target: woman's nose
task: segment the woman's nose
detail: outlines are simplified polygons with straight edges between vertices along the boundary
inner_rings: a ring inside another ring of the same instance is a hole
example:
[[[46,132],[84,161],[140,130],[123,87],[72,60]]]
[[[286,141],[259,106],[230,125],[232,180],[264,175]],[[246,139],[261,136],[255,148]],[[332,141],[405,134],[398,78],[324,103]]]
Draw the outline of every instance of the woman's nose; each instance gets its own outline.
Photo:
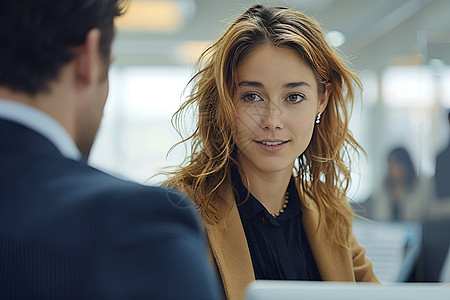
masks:
[[[280,107],[273,103],[268,103],[264,109],[263,110],[261,118],[261,125],[264,129],[269,130],[281,129],[283,127],[282,124],[282,115],[283,113]]]

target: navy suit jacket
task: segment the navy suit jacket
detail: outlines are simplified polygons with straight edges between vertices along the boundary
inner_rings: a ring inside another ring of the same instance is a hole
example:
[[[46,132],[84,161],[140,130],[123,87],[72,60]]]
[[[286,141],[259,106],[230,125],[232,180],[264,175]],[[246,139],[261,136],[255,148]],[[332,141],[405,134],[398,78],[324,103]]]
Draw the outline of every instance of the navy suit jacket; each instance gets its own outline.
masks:
[[[0,299],[214,299],[218,297],[216,279],[210,268],[203,235],[196,215],[188,201],[177,193],[163,188],[146,186],[118,179],[93,168],[84,163],[65,158],[47,139],[33,131],[15,123],[0,119]]]

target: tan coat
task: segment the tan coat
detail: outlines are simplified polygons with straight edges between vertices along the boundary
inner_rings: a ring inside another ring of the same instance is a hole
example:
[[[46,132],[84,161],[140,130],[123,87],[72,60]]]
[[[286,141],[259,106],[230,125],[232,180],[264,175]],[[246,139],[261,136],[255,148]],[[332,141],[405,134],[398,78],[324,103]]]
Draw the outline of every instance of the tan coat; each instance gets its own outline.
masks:
[[[213,257],[217,265],[228,300],[244,299],[246,286],[255,279],[252,263],[244,231],[232,191],[228,191],[215,207],[220,218],[217,224],[207,223],[205,225]],[[348,238],[348,249],[331,244],[328,240],[322,226],[317,230],[319,215],[317,205],[310,199],[306,197],[303,207],[303,224],[319,272],[323,281],[378,281],[373,272],[372,264],[365,256],[365,249],[359,245],[352,232]]]

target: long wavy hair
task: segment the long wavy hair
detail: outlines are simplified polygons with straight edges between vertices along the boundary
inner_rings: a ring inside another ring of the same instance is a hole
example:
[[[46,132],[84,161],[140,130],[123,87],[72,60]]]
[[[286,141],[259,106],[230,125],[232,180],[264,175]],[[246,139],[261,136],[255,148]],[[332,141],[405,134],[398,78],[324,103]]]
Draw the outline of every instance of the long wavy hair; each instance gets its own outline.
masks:
[[[237,66],[246,54],[259,45],[266,43],[279,47],[291,47],[309,65],[315,74],[320,95],[324,93],[326,83],[332,84],[328,104],[322,115],[321,123],[316,126],[309,146],[298,158],[293,171],[298,187],[309,195],[317,204],[320,214],[320,223],[324,225],[329,238],[341,245],[345,245],[345,239],[352,222],[353,214],[345,196],[350,180],[350,168],[347,164],[352,150],[363,151],[350,132],[348,127],[349,119],[353,105],[355,84],[361,91],[362,87],[356,75],[347,67],[345,62],[326,41],[323,29],[311,18],[293,9],[281,7],[268,7],[261,5],[255,5],[246,11],[228,26],[222,36],[202,53],[196,64],[196,72],[189,83],[192,88],[186,101],[173,116],[172,123],[181,135],[183,119],[194,112],[199,115],[193,133],[181,141],[191,143],[190,153],[179,167],[167,173],[168,177],[165,184],[183,192],[196,203],[206,222],[217,222],[220,218],[214,208],[214,201],[222,201],[221,194],[232,189],[230,177],[230,167],[234,164],[239,167],[239,163],[233,153],[235,146],[233,135],[236,122],[236,114],[234,100],[238,85],[237,78]]]

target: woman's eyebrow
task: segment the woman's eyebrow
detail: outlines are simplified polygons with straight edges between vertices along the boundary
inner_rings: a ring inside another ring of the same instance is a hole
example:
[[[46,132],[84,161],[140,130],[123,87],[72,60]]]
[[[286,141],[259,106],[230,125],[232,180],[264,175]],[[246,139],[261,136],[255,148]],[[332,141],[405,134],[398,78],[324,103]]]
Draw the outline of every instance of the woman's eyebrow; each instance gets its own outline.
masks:
[[[298,87],[305,86],[310,88],[311,86],[311,85],[305,82],[301,81],[302,82],[295,82],[287,83],[283,86],[286,88],[294,88]]]
[[[242,81],[237,85],[242,86],[246,86],[259,87],[263,87],[263,84],[259,82],[253,81]]]
[[[298,82],[293,82],[287,83],[282,86],[285,88],[294,88],[303,86],[310,87],[312,86],[309,83],[302,81]],[[261,87],[265,86],[261,83],[256,81],[242,81],[237,85],[242,86]]]

